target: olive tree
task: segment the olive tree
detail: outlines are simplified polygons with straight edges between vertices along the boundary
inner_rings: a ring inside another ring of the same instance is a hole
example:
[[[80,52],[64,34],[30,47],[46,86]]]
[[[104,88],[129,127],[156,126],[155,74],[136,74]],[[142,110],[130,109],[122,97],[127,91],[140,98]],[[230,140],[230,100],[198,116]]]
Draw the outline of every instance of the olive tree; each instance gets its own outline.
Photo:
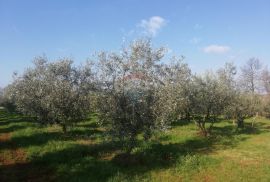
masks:
[[[270,71],[266,68],[262,71],[261,75],[262,85],[264,89],[265,92],[269,95],[270,95]]]
[[[162,47],[156,49],[152,47],[150,39],[140,39],[133,42],[127,47],[124,48],[119,54],[115,53],[109,53],[103,52],[98,55],[98,82],[99,87],[98,110],[100,114],[100,120],[108,129],[109,134],[124,143],[128,154],[136,146],[138,134],[142,134],[146,141],[150,138],[153,131],[166,129],[168,120],[166,120],[160,116],[164,111],[160,111],[159,104],[157,104],[160,99],[159,90],[164,84],[162,80],[163,66],[159,63],[164,56],[166,49]]]
[[[63,131],[66,132],[67,126],[71,126],[73,124],[86,118],[90,108],[89,98],[90,92],[93,86],[92,82],[93,80],[93,76],[90,63],[84,66],[78,67],[72,65],[72,60],[66,59],[61,59],[56,62],[48,62],[45,57],[40,57],[35,59],[33,68],[28,68],[23,74],[16,77],[11,87],[11,96],[14,100],[18,110],[23,113],[37,118],[39,122],[47,124],[48,123],[58,123],[63,127]]]
[[[262,96],[262,115],[268,118],[270,118],[270,95],[266,95]]]
[[[212,127],[217,120],[218,116],[224,113],[226,107],[230,98],[229,89],[228,83],[229,84],[225,78],[222,79],[221,75],[224,77],[226,76],[226,72],[225,72],[219,76],[211,72],[207,72],[203,75],[194,75],[192,81],[190,89],[190,94],[191,112],[193,120],[200,130],[203,136],[207,136],[211,134]],[[207,127],[207,123],[209,123],[209,127]]]
[[[259,112],[260,108],[260,99],[259,95],[252,91],[253,89],[249,90],[242,90],[243,83],[241,79],[238,83],[236,80],[236,67],[231,63],[226,63],[224,68],[218,69],[218,75],[220,83],[221,83],[224,96],[224,116],[229,119],[233,119],[234,125],[235,123],[238,129],[244,127],[244,119],[248,117],[255,116]],[[256,74],[251,71],[250,76],[254,79],[250,79],[252,83],[249,84],[255,89],[259,87],[255,87],[255,83],[258,84],[255,80],[255,76],[252,76]],[[253,117],[253,123],[254,124],[256,117]],[[242,70],[242,77],[243,75],[243,68]],[[250,61],[253,62],[254,60]]]
[[[3,93],[3,88],[0,87],[0,106],[2,106],[3,101],[3,97],[4,91]]]
[[[236,78],[237,70],[233,63],[226,63],[224,67],[219,69],[217,72],[217,76],[220,84],[221,84],[223,96],[224,110],[222,114],[223,114],[226,119],[233,119],[235,114],[235,113],[232,112],[233,108],[235,105],[235,103],[240,92],[239,88],[237,84]]]
[[[237,92],[237,93],[235,96],[233,101],[230,106],[229,111],[232,116],[232,119],[234,119],[234,123],[236,124],[237,128],[243,128],[244,126],[244,120],[248,118],[253,117],[252,124],[252,126],[254,126],[258,111],[260,110],[261,104],[259,95],[256,95],[248,93]]]
[[[239,84],[241,87],[242,96],[238,97],[241,99],[238,101],[243,103],[241,104],[249,104],[246,106],[244,106],[246,114],[250,117],[253,117],[253,120],[252,125],[254,125],[256,118],[261,110],[260,104],[260,99],[259,95],[261,91],[261,82],[262,68],[262,64],[259,59],[255,58],[250,58],[246,63],[246,64],[241,67],[241,72],[239,82]],[[240,123],[244,123],[243,122],[244,119],[240,119]],[[239,126],[243,126],[243,124],[238,125]]]
[[[190,107],[191,107],[189,98],[190,96],[190,87],[192,74],[190,69],[187,64],[183,62],[183,57],[179,59],[180,58],[173,57],[170,64],[163,65],[163,72],[161,79],[163,84],[158,90],[159,98],[159,102],[156,103],[160,105],[158,108],[160,108],[160,117],[164,117],[173,121],[180,119],[185,119],[190,120]],[[167,112],[161,112],[165,110]]]
[[[211,72],[207,72],[203,75],[194,75],[191,82],[190,87],[190,94],[189,98],[191,106],[191,111],[193,120],[200,130],[203,136],[207,136],[211,134],[214,124],[221,115],[228,115],[231,105],[235,98],[235,95],[237,91],[235,79],[236,71],[236,67],[231,63],[226,63],[224,67],[220,69],[215,73]]]
[[[0,106],[4,107],[8,112],[14,112],[16,111],[16,107],[14,99],[11,97],[12,87],[12,85],[9,85],[4,88],[3,88],[1,92],[2,92],[0,98],[1,96],[0,101],[1,99],[0,104]]]
[[[270,118],[270,72],[266,67],[262,72],[261,78],[263,87],[264,89],[264,95],[262,95],[262,107],[263,105],[262,112],[263,116],[265,116],[269,118]]]

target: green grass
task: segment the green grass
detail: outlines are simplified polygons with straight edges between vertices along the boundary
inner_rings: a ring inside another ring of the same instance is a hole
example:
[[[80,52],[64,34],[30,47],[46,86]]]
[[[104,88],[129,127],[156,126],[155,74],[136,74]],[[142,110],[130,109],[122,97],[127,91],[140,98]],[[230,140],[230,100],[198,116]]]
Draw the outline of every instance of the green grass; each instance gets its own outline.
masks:
[[[35,181],[108,181],[199,181],[270,181],[270,144],[269,140],[270,136],[270,120],[259,118],[254,129],[247,120],[245,129],[236,131],[230,121],[221,121],[215,124],[212,137],[204,138],[198,136],[196,126],[192,123],[181,121],[174,123],[172,129],[164,133],[156,133],[150,141],[146,143],[140,140],[139,146],[134,149],[131,155],[126,155],[121,152],[119,143],[110,141],[106,136],[103,129],[96,122],[96,118],[92,117],[88,122],[80,123],[69,131],[67,135],[62,134],[61,127],[56,125],[48,126],[41,126],[28,118],[13,114],[7,114],[2,108],[0,115],[0,135],[10,133],[10,140],[6,141],[1,141],[0,150],[0,156],[15,162],[8,164],[0,164],[0,181],[22,181],[28,179]],[[14,151],[18,149],[24,150],[25,162],[19,163],[14,160]]]

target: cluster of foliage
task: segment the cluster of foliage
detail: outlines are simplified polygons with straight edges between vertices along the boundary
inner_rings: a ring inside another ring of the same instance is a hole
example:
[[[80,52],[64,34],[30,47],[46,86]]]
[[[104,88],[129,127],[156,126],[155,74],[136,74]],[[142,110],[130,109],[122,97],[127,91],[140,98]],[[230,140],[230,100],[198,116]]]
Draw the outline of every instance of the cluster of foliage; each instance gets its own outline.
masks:
[[[269,70],[265,68],[262,72],[262,74],[261,78],[263,86],[263,90],[265,91],[266,95],[262,97],[263,102],[262,107],[262,114],[267,117],[270,118],[270,72]]]
[[[82,120],[86,118],[90,107],[89,100],[93,86],[93,76],[90,64],[82,67],[76,67],[72,66],[72,60],[64,59],[54,63],[49,63],[46,58],[40,57],[35,59],[34,64],[34,68],[30,68],[25,71],[23,75],[16,77],[12,85],[9,86],[7,91],[10,98],[15,103],[17,110],[24,114],[36,117],[39,122],[44,123],[58,123],[63,127],[63,131],[66,132],[67,126],[70,126],[74,123]]]
[[[172,122],[182,119],[194,121],[203,136],[211,135],[211,130],[218,117],[223,116],[234,120],[238,128],[243,127],[245,118],[260,115],[270,116],[270,75],[267,68],[263,69],[258,59],[251,58],[241,69],[240,76],[237,78],[237,69],[232,63],[228,63],[222,68],[214,72],[210,71],[200,75],[193,74],[187,64],[183,62],[183,57],[179,58],[173,57],[165,64],[163,60],[166,54],[165,47],[154,48],[149,39],[140,39],[133,42],[119,53],[112,53],[102,52],[98,54],[94,61],[83,66],[73,66],[72,61],[68,59],[62,59],[52,63],[43,57],[35,58],[34,67],[27,69],[21,76],[16,76],[13,83],[6,88],[0,99],[8,98],[9,102],[15,104],[18,111],[24,114],[36,117],[41,123],[57,123],[63,126],[63,130],[77,122],[87,118],[90,112],[98,113],[100,124],[107,128],[108,133],[124,143],[129,153],[136,144],[137,138],[141,135],[147,141],[155,131],[167,129]]]
[[[2,88],[0,86],[0,105],[4,104],[3,103],[4,97],[4,92]]]
[[[126,145],[128,153],[135,146],[138,135],[142,134],[145,140],[149,139],[154,131],[167,129],[170,124],[172,117],[176,113],[178,103],[173,98],[174,94],[169,90],[173,86],[172,82],[174,81],[181,85],[180,80],[186,74],[191,74],[186,64],[182,63],[182,60],[175,60],[176,64],[169,66],[160,63],[165,54],[166,49],[162,47],[155,49],[151,46],[150,40],[139,40],[132,43],[128,48],[124,49],[120,54],[103,52],[98,55],[98,70],[97,75],[99,86],[97,109],[100,116],[101,123],[107,126],[110,134],[122,141],[127,141]],[[183,75],[178,75],[179,81],[174,74],[175,71]]]
[[[15,112],[16,111],[16,107],[14,101],[10,99],[10,94],[11,94],[10,90],[10,86],[7,86],[7,87],[3,89],[4,88],[0,88],[0,107],[4,107],[7,111],[11,112]]]

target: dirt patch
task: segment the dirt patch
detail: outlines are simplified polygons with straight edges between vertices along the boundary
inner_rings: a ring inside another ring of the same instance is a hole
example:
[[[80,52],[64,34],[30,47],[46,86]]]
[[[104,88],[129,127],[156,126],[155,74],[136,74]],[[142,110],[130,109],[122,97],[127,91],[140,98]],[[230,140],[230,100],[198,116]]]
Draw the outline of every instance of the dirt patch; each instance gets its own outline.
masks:
[[[5,134],[0,134],[0,142],[2,143],[7,141],[10,140],[10,133],[3,133]]]
[[[9,150],[4,150],[5,146],[9,144],[8,143],[10,139],[10,133],[3,133],[5,134],[0,134],[0,166],[3,165],[9,164],[12,161],[10,161],[12,158]]]
[[[0,163],[2,166],[9,165],[16,163],[25,163],[26,161],[26,155],[24,151],[20,148],[17,148],[15,144],[11,141],[11,134],[9,133],[5,133],[0,135],[1,148]],[[5,146],[9,146],[9,149],[5,149]]]
[[[0,134],[0,181],[25,181],[29,182],[40,181],[54,181],[55,179],[54,175],[52,170],[45,168],[42,166],[35,165],[27,161],[27,157],[26,152],[22,149],[17,147],[15,143],[11,141],[11,134],[9,133]]]

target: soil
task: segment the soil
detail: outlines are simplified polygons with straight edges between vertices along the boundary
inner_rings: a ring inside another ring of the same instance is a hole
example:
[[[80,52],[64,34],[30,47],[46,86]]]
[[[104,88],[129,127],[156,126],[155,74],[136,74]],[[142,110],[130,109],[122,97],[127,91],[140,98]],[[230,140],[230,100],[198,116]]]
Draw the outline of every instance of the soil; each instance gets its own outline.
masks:
[[[26,152],[21,148],[17,147],[16,143],[12,142],[11,137],[11,133],[4,133],[0,134],[0,181],[6,182],[10,181],[27,182],[55,181],[54,175],[52,175],[52,170],[46,168],[42,166],[36,164],[36,165],[28,161]]]

